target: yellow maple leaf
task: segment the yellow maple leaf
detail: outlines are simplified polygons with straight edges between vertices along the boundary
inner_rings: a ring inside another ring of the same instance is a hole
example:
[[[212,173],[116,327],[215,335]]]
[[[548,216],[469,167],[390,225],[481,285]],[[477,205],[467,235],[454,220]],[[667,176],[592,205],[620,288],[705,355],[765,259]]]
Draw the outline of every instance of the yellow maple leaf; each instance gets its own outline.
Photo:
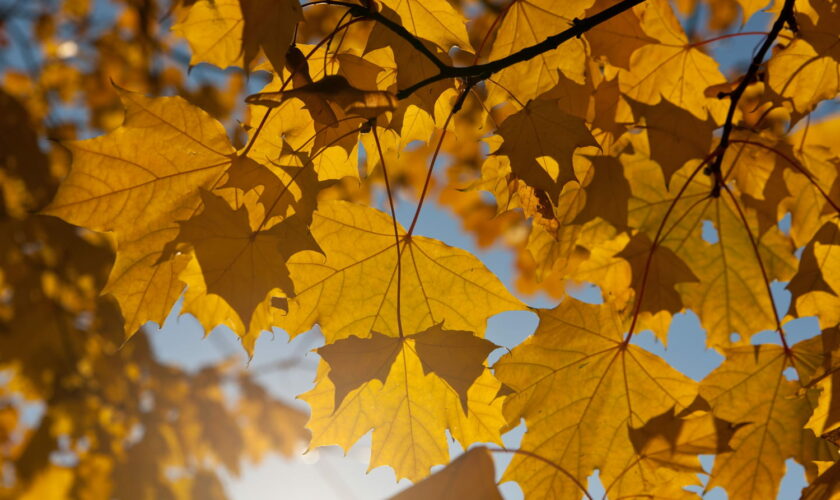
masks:
[[[641,21],[639,12],[644,9],[644,5],[613,18],[593,28],[585,34],[585,38],[594,57],[606,59],[611,65],[629,69],[630,59],[633,52],[644,45],[657,42],[641,29]],[[618,0],[598,0],[586,11],[587,17],[598,13],[616,4]]]
[[[465,19],[446,0],[380,0],[381,4],[399,17],[400,24],[417,37],[434,43],[447,53],[454,46],[459,46],[462,50],[471,51],[471,46],[467,33]]]
[[[296,24],[303,19],[300,3],[292,0],[198,0],[191,5],[186,13],[172,29],[187,40],[192,50],[190,65],[206,62],[222,68],[237,66],[247,69],[261,49],[277,72],[281,72],[285,64],[287,48],[292,44]]]
[[[791,101],[795,113],[794,121],[813,110],[821,101],[835,97],[840,91],[840,39],[836,28],[840,19],[840,14],[835,3],[828,0],[810,0],[796,15],[797,28],[796,37],[785,49],[774,54],[767,63],[769,86],[783,98]]]
[[[502,383],[514,391],[505,401],[505,417],[513,426],[523,417],[528,428],[520,446],[551,461],[553,465],[516,455],[502,478],[517,481],[527,497],[580,498],[582,486],[596,467],[600,470],[600,477],[608,492],[619,497],[645,494],[665,484],[666,491],[679,491],[682,484],[691,484],[690,474],[679,477],[680,485],[667,486],[677,471],[649,463],[634,451],[629,429],[640,427],[650,419],[673,409],[678,412],[688,408],[696,396],[696,384],[647,351],[624,342],[626,322],[610,305],[590,305],[568,298],[553,310],[539,310],[540,322],[537,332],[494,364],[495,373]]]
[[[289,312],[278,324],[294,336],[307,330],[315,323],[319,324],[328,344],[353,335],[365,337],[374,331],[393,337],[399,336],[400,324],[406,332],[422,331],[445,320],[447,328],[477,332],[483,332],[487,318],[502,311],[523,309],[524,305],[510,294],[500,282],[473,255],[432,239],[408,235],[399,228],[401,266],[397,267],[397,256],[393,220],[377,210],[343,202],[322,203],[313,218],[312,234],[326,256],[303,253],[293,256],[288,263],[297,294],[289,300]],[[398,289],[401,315],[397,316]]]
[[[287,296],[294,296],[294,287],[285,262],[296,253],[306,251],[320,252],[320,249],[301,219],[293,215],[272,226],[254,228],[250,222],[248,212],[244,205],[233,211],[224,199],[202,189],[201,197],[204,208],[201,213],[181,223],[176,243],[185,242],[192,246],[203,274],[207,292],[219,295],[235,310],[245,324],[249,324],[255,308],[266,299],[266,294],[278,287]]]
[[[664,189],[664,180],[658,166],[642,153],[644,145],[636,142],[634,155],[622,155],[633,195],[630,202],[630,224],[646,233],[653,240],[660,233],[659,245],[669,248],[687,265],[698,281],[678,284],[677,288],[685,305],[697,313],[707,333],[707,341],[710,346],[730,345],[732,333],[739,333],[738,342],[746,343],[751,335],[762,330],[776,328],[775,314],[765,279],[787,281],[796,269],[792,242],[776,227],[768,229],[762,234],[758,232],[758,220],[755,212],[737,204],[726,194],[718,198],[710,197],[711,184],[708,176],[697,174],[691,179],[690,173],[697,169],[697,164],[690,162],[672,178],[670,190]],[[709,221],[714,227],[716,240],[704,240],[703,221]],[[755,238],[761,260],[760,265],[751,238]],[[686,182],[690,182],[678,200],[674,201]],[[745,228],[739,209],[743,212],[750,229]],[[663,225],[662,221],[672,204],[671,214]]]
[[[368,338],[352,337],[346,338],[318,349],[318,352],[330,367],[330,379],[335,387],[335,408],[338,408],[348,393],[367,382],[376,379],[384,384],[395,359],[407,340],[413,340],[413,348],[424,368],[424,374],[433,373],[445,381],[459,396],[464,412],[468,411],[467,394],[469,389],[484,370],[484,361],[488,354],[499,347],[488,340],[474,336],[471,332],[444,330],[441,325],[435,325],[427,330],[401,338],[390,337],[374,332]]]
[[[828,263],[837,261],[835,254],[840,253],[840,230],[836,222],[826,222],[803,250],[796,273],[790,280],[786,287],[792,294],[790,309],[789,313],[801,317],[812,315],[817,316],[823,329],[840,323],[840,298],[838,290],[840,286],[836,277],[835,267],[829,267]],[[819,244],[819,255],[816,251]]]
[[[491,107],[511,99],[510,94],[523,103],[530,101],[558,84],[562,75],[574,82],[583,83],[586,55],[583,43],[578,40],[570,40],[555,49],[499,72],[490,80],[487,106]],[[549,36],[570,27],[574,18],[582,17],[587,8],[593,5],[594,0],[523,0],[512,3],[506,10],[490,52],[489,60],[497,60],[542,41]]]
[[[190,45],[192,52],[190,64],[194,65],[204,62],[223,68],[231,66],[243,66],[242,40],[243,20],[239,0],[198,0],[185,12],[183,17],[172,27],[173,31],[184,37]]]
[[[398,479],[404,477],[416,481],[428,476],[431,466],[448,462],[449,455],[445,430],[465,447],[476,442],[490,442],[501,444],[500,429],[505,424],[501,412],[502,399],[497,397],[500,385],[485,367],[467,391],[466,412],[461,408],[461,397],[445,378],[432,371],[422,359],[415,338],[374,340],[375,344],[384,344],[395,351],[385,361],[393,360],[390,370],[372,371],[359,378],[373,377],[348,393],[336,407],[338,393],[330,378],[330,369],[325,361],[319,366],[315,389],[300,396],[311,406],[312,416],[307,426],[312,432],[311,446],[340,445],[347,451],[362,435],[373,429],[370,469],[387,464],[393,467]],[[346,373],[347,364],[339,360],[337,367]],[[350,341],[355,347],[358,342]]]
[[[810,402],[800,391],[799,383],[785,379],[784,370],[796,361],[798,346],[794,346],[792,357],[782,346],[760,345],[727,349],[725,362],[705,378],[700,384],[700,394],[709,401],[716,416],[732,422],[745,423],[734,435],[731,443],[732,451],[721,454],[716,458],[707,489],[723,486],[732,500],[773,498],[777,496],[780,481],[785,473],[785,459],[796,458],[802,462],[804,450],[818,446],[813,433],[802,430],[811,412]]]
[[[629,71],[621,69],[619,81],[622,93],[635,100],[652,106],[664,98],[704,121],[710,116],[715,123],[722,123],[728,104],[720,99],[705,97],[704,90],[708,87],[725,81],[716,61],[698,49],[690,45],[668,2],[663,0],[648,3],[642,17],[642,27],[647,34],[661,43],[645,45],[632,53]]]
[[[190,218],[200,205],[199,188],[209,189],[221,179],[235,155],[222,126],[203,111],[178,97],[150,98],[122,90],[118,90],[126,108],[126,118],[123,126],[101,137],[67,144],[73,154],[73,167],[44,213],[60,217],[67,221],[94,230],[115,232],[117,239],[117,260],[106,290],[115,295],[126,318],[126,334],[132,335],[140,325],[150,320],[162,323],[181,291],[177,276],[184,263],[160,262],[163,240],[175,235],[176,221]]]
[[[670,185],[670,178],[691,159],[703,159],[710,151],[712,143],[712,133],[717,126],[711,119],[700,120],[684,109],[664,99],[654,106],[627,99],[634,116],[637,120],[644,119],[644,128],[649,144],[650,157],[661,165],[665,178],[666,186]]]

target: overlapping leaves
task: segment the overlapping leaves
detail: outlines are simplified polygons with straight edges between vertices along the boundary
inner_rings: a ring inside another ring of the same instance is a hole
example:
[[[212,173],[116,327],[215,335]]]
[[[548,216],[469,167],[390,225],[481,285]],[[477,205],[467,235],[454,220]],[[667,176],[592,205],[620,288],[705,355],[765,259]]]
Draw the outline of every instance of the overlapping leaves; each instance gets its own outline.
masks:
[[[102,137],[72,144],[74,167],[47,212],[89,229],[114,232],[118,257],[106,290],[118,298],[129,334],[147,320],[161,322],[184,288],[184,308],[209,328],[221,323],[236,329],[250,349],[260,331],[281,326],[292,338],[317,326],[325,339],[314,389],[301,396],[311,407],[312,446],[338,444],[347,449],[372,429],[371,466],[391,465],[399,476],[421,481],[434,465],[449,462],[447,432],[465,448],[477,442],[501,443],[501,434],[524,419],[528,431],[504,476],[533,498],[579,498],[596,469],[610,497],[688,498],[685,486],[699,484],[699,454],[717,454],[708,487],[723,486],[734,500],[774,497],[788,457],[800,461],[814,480],[810,498],[836,491],[834,395],[835,348],[830,332],[840,323],[837,226],[840,158],[835,150],[836,122],[791,135],[778,120],[797,123],[823,101],[837,96],[837,8],[831,1],[784,1],[768,40],[784,46],[753,63],[743,77],[728,83],[702,41],[689,38],[668,2],[515,1],[471,26],[450,3],[404,0],[331,5],[348,13],[311,47],[290,45],[300,14],[297,2],[195,2],[181,9],[175,31],[190,41],[194,62],[251,67],[262,50],[274,80],[252,97],[247,145],[237,153],[218,121],[178,98],[149,98],[122,92],[127,110],[125,125]],[[538,331],[488,369],[485,359],[495,346],[482,338],[488,317],[524,307],[474,255],[413,232],[440,158],[497,198],[490,212],[517,212],[511,239],[536,280],[589,281],[601,287],[604,305],[587,305],[568,298],[552,310],[540,310]],[[673,315],[689,310],[697,314],[710,346],[727,356],[723,364],[698,384],[632,342],[634,333],[647,328],[666,341]],[[404,186],[423,194],[408,230],[386,213],[363,204],[380,178],[390,205]],[[415,489],[434,492],[439,482],[478,468],[486,481],[486,451],[477,448]],[[617,6],[625,10],[552,48],[524,57],[522,51]],[[785,321],[815,314],[825,332],[814,339],[788,347]],[[778,311],[772,282],[787,282],[793,296],[787,319]],[[749,345],[754,335],[772,329],[782,345]],[[491,61],[474,75],[452,63]],[[740,2],[746,20],[763,2]],[[787,368],[798,371],[798,381],[785,378]],[[780,222],[790,212],[790,229]]]

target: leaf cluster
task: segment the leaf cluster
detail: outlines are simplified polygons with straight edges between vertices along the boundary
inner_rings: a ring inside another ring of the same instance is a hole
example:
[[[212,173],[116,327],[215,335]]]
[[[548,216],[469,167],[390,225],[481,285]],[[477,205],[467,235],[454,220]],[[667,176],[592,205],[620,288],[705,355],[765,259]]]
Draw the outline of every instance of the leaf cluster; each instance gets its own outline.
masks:
[[[86,293],[105,291],[119,307],[126,340],[150,320],[161,325],[177,301],[209,331],[222,324],[236,332],[250,355],[261,332],[282,328],[292,338],[317,327],[324,337],[314,388],[300,397],[310,406],[311,446],[340,445],[346,450],[372,430],[371,467],[386,465],[418,484],[402,496],[457,495],[463,482],[474,496],[497,497],[489,452],[515,454],[501,481],[515,481],[528,498],[578,498],[591,495],[584,485],[596,469],[609,498],[692,498],[706,473],[706,490],[721,486],[732,499],[775,498],[789,457],[803,464],[810,484],[802,498],[827,499],[839,496],[835,374],[840,304],[839,247],[840,183],[836,117],[816,118],[840,92],[840,10],[830,0],[711,1],[708,38],[685,32],[676,8],[695,16],[698,2],[657,0],[517,0],[479,5],[439,0],[316,1],[301,5],[293,0],[196,0],[173,5],[171,34],[141,31],[165,53],[182,38],[190,47],[189,67],[235,67],[226,106],[204,106],[119,77],[114,88],[126,112],[122,124],[95,138],[65,142],[73,162],[49,204],[27,199],[26,176],[7,166],[17,184],[3,184],[10,216],[30,208],[111,238],[116,257],[107,279],[87,284]],[[520,291],[544,290],[562,300],[552,309],[529,308],[471,253],[417,233],[424,206],[435,194],[484,245],[501,240],[517,253]],[[645,329],[666,343],[674,314],[696,313],[710,347],[726,357],[703,381],[692,380],[633,341]],[[540,319],[537,331],[490,366],[486,358],[498,346],[483,338],[488,317],[515,310],[532,310]],[[745,67],[726,77],[709,47],[740,35],[758,40]],[[567,283],[596,284],[604,300],[595,306],[564,296]],[[762,9],[772,20],[765,32],[729,32],[739,15],[743,25]],[[816,316],[820,331],[793,343],[789,322]],[[527,430],[518,449],[503,448],[501,436],[524,421]],[[791,296],[789,310],[781,311],[772,283],[785,283]],[[241,79],[267,76],[267,84],[247,97]],[[409,196],[413,209],[403,225],[397,219],[397,205]],[[468,452],[451,461],[447,433]],[[243,125],[225,127],[222,121],[236,108]],[[712,471],[703,470],[698,455],[716,455]],[[755,342],[768,329],[777,341]],[[429,477],[432,466],[450,463],[446,469]]]

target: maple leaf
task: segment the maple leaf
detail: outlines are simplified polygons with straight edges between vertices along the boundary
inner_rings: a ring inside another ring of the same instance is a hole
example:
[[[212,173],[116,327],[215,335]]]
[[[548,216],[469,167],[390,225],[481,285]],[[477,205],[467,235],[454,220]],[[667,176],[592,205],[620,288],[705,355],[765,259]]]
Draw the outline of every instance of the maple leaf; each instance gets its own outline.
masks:
[[[375,331],[387,336],[399,337],[400,324],[405,332],[423,331],[445,319],[447,328],[477,332],[483,332],[486,318],[503,311],[522,309],[523,305],[472,255],[432,239],[408,235],[398,228],[399,244],[395,240],[393,220],[378,210],[343,202],[331,202],[320,205],[313,218],[312,234],[326,256],[302,253],[294,256],[287,262],[297,294],[289,300],[289,311],[279,324],[293,336],[305,331],[317,322],[329,344],[352,335],[364,337]],[[398,266],[397,248],[401,256]],[[348,247],[347,240],[355,243]]]
[[[560,82],[560,73],[573,82],[584,83],[585,52],[583,42],[573,39],[570,43],[564,43],[558,48],[540,55],[517,66],[501,70],[492,80],[487,100],[488,108],[510,99],[508,92],[521,102],[528,102],[552,88]],[[545,38],[558,32],[558,26],[562,29],[571,25],[574,18],[579,17],[593,4],[595,0],[576,0],[572,2],[557,0],[527,0],[514,2],[503,12],[503,17],[489,55],[490,60],[500,59],[526,47],[542,42]]]
[[[671,195],[666,193],[660,168],[637,149],[635,154],[622,156],[633,194],[629,214],[631,225],[647,233],[649,238],[655,239],[670,204],[674,222],[667,225],[658,244],[669,249],[688,266],[698,281],[677,285],[684,304],[696,312],[707,331],[709,345],[729,346],[731,333],[737,332],[743,344],[754,332],[777,327],[765,279],[785,281],[793,275],[795,262],[792,244],[777,228],[768,229],[759,239],[755,213],[740,206],[732,196],[710,197],[709,177],[696,175],[692,178],[689,173],[698,167],[690,163],[672,178]],[[710,220],[716,232],[717,241],[709,242],[703,239],[702,220]],[[675,197],[687,183],[684,191],[675,202]],[[753,246],[753,240],[758,250],[758,257]]]
[[[529,185],[547,192],[556,200],[564,184],[575,177],[571,156],[578,147],[589,146],[598,146],[582,119],[566,114],[560,110],[555,101],[549,100],[530,101],[527,106],[515,114],[508,117],[498,129],[504,141],[494,154],[510,157],[511,171]]]
[[[641,26],[641,21],[638,9],[634,9],[621,16],[615,17],[599,25],[588,32],[585,36],[594,57],[600,57],[606,59],[610,64],[629,70],[630,58],[633,52],[639,48],[657,41],[645,33]],[[586,15],[592,15],[602,11],[618,2],[614,0],[598,0],[587,10]]]
[[[725,113],[725,103],[715,98],[706,98],[703,92],[706,88],[725,81],[715,60],[689,44],[668,2],[657,0],[649,3],[642,15],[642,27],[645,32],[660,43],[645,45],[632,53],[629,71],[621,70],[619,77],[620,88],[623,94],[637,101],[650,105],[656,105],[663,97],[703,121],[710,115],[715,123],[720,123]]]
[[[120,302],[126,321],[126,333],[130,335],[149,319],[161,324],[183,288],[176,276],[183,268],[184,262],[159,262],[166,238],[175,237],[176,221],[190,218],[200,204],[199,187],[210,188],[221,179],[235,154],[221,125],[204,112],[180,98],[149,98],[119,89],[127,113],[123,126],[104,136],[67,144],[73,154],[73,167],[53,200],[42,212],[60,217],[69,222],[98,231],[113,231],[117,237],[118,259],[106,289]],[[146,141],[157,145],[154,149],[145,148]],[[153,288],[164,293],[148,293]]]
[[[494,364],[494,370],[500,381],[515,392],[506,398],[504,411],[507,421],[514,424],[524,417],[528,429],[520,446],[550,460],[554,466],[518,455],[514,457],[502,479],[517,481],[527,496],[578,498],[588,475],[597,467],[609,494],[613,492],[618,496],[645,494],[675,478],[682,484],[692,484],[690,474],[681,476],[677,471],[648,462],[634,451],[629,429],[641,427],[648,420],[673,409],[680,412],[689,407],[697,393],[696,385],[657,357],[638,347],[626,344],[623,338],[626,322],[608,305],[589,305],[567,297],[556,309],[538,311],[540,322],[536,333]]]
[[[783,50],[774,55],[768,62],[768,83],[775,92],[784,98],[791,101],[794,112],[800,117],[814,109],[821,101],[835,97],[840,90],[840,39],[837,35],[836,27],[840,19],[835,4],[826,0],[815,0],[810,3],[809,7],[796,15],[797,37]]]
[[[499,347],[489,341],[475,336],[470,332],[444,330],[441,325],[436,325],[424,331],[402,338],[389,337],[375,332],[368,338],[350,337],[320,348],[318,352],[330,367],[330,379],[335,387],[335,408],[339,407],[347,394],[367,382],[376,379],[384,384],[397,355],[408,339],[413,341],[413,348],[424,368],[424,374],[433,373],[445,381],[458,395],[465,413],[467,413],[467,391],[484,370],[484,360],[490,352]]]
[[[287,49],[293,42],[297,23],[303,20],[302,10],[299,3],[293,0],[240,0],[241,13],[243,18],[241,41],[242,49],[243,65],[246,69],[261,49],[276,71],[280,72],[285,65]]]
[[[709,117],[704,121],[697,119],[694,115],[664,99],[653,107],[627,98],[636,119],[644,118],[644,127],[649,143],[650,158],[661,165],[665,178],[666,187],[670,185],[671,176],[690,160],[703,158],[708,154],[712,143],[712,132],[717,126]]]
[[[190,7],[183,17],[172,27],[173,31],[186,38],[192,50],[190,64],[195,65],[204,61],[224,69],[230,66],[243,66],[242,59],[242,34],[243,24],[242,13],[239,0],[197,0]]]
[[[792,356],[781,346],[761,345],[726,349],[726,359],[723,364],[705,378],[700,384],[700,394],[709,401],[716,416],[732,422],[745,423],[734,435],[731,443],[732,451],[721,454],[716,458],[707,489],[722,485],[733,499],[775,498],[785,469],[784,461],[789,457],[803,462],[808,458],[803,451],[817,445],[813,433],[802,430],[811,412],[811,405],[796,382],[787,380],[782,372],[796,360],[799,346],[793,346]]]
[[[836,287],[840,287],[836,280],[829,277],[834,274],[831,267],[827,266],[828,261],[836,261],[837,248],[840,243],[840,229],[835,222],[827,222],[817,233],[804,249],[801,255],[797,272],[790,280],[786,287],[792,295],[789,313],[798,316],[814,315],[818,317],[822,326],[827,327],[840,323],[840,308],[840,297]],[[828,281],[835,282],[833,287]],[[817,245],[819,245],[819,256],[817,252]]]
[[[467,404],[462,408],[462,396],[451,384],[456,381],[464,381],[463,374],[475,375],[472,366],[452,368],[439,373],[435,370],[442,364],[435,353],[423,353],[417,344],[424,341],[422,332],[415,338],[408,337],[404,339],[375,336],[373,341],[346,339],[322,348],[328,363],[331,357],[338,370],[351,376],[350,381],[369,379],[345,395],[337,407],[339,392],[345,393],[350,384],[338,373],[335,377],[343,381],[340,389],[333,385],[327,363],[320,364],[314,389],[300,396],[311,406],[312,416],[307,426],[312,432],[312,446],[341,445],[346,451],[363,435],[373,428],[370,468],[385,465],[393,466],[398,478],[407,477],[414,481],[424,478],[432,466],[448,462],[446,430],[465,447],[476,442],[501,443],[499,432],[504,423],[501,411],[501,398],[497,397],[500,385],[485,367],[471,384],[466,396]],[[362,359],[371,363],[363,369],[349,367],[349,354],[360,348],[365,352]],[[473,347],[464,358],[469,362],[472,353],[484,353]],[[382,349],[378,355],[370,351],[377,348]],[[390,369],[384,365],[392,361]]]
[[[574,222],[583,224],[596,218],[600,218],[608,222],[618,229],[623,229],[627,226],[628,203],[630,195],[630,187],[624,175],[621,163],[615,157],[593,157],[592,162],[592,179],[585,187],[585,205],[575,217]]]
[[[419,38],[427,40],[437,45],[447,53],[454,45],[468,51],[471,47],[466,31],[465,20],[446,0],[429,0],[421,3],[408,0],[382,0],[381,4],[398,16],[402,26]],[[383,10],[386,14],[389,10]]]
[[[181,223],[177,242],[187,242],[192,246],[204,276],[208,292],[221,296],[239,315],[245,324],[249,323],[255,307],[265,299],[267,292],[279,287],[286,296],[294,297],[294,286],[290,278],[285,262],[296,253],[306,251],[322,252],[300,218],[290,216],[274,226],[253,228],[249,221],[248,210],[243,206],[233,211],[225,200],[202,189],[201,197],[204,208],[201,213]]]
[[[681,294],[677,291],[676,286],[681,283],[689,283],[699,281],[687,264],[671,250],[667,247],[653,248],[649,237],[642,232],[633,236],[617,256],[625,260],[630,264],[632,271],[632,281],[630,286],[640,295],[639,311],[655,314],[663,310],[673,314],[680,312],[684,306]]]
[[[446,466],[445,468],[411,487],[392,497],[391,500],[421,500],[431,498],[451,500],[485,499],[490,500],[501,500],[502,497],[495,483],[495,470],[492,458],[486,447],[479,446],[469,450]]]
[[[246,100],[246,102],[272,107],[276,107],[288,99],[298,98],[306,102],[311,98],[316,97],[335,102],[342,108],[345,113],[371,119],[387,111],[393,111],[397,103],[396,97],[389,92],[376,90],[366,91],[354,88],[343,75],[329,75],[320,80],[289,90],[281,92],[264,92],[250,96]]]
[[[186,13],[172,29],[188,40],[193,53],[189,64],[193,65],[204,62],[223,68],[238,66],[248,69],[261,48],[277,72],[281,71],[285,64],[286,52],[292,42],[296,24],[303,19],[300,3],[289,0],[198,0],[191,5]]]

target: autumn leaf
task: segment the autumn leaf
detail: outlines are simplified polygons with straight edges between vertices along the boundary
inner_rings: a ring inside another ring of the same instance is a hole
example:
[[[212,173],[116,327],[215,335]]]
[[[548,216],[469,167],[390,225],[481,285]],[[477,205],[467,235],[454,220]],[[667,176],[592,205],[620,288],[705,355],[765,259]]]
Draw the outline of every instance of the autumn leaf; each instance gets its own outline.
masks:
[[[419,3],[408,0],[383,0],[381,3],[396,14],[404,27],[419,38],[432,42],[447,52],[454,46],[458,46],[464,50],[470,50],[470,43],[466,32],[465,19],[447,2],[443,0],[432,0]]]
[[[484,370],[484,361],[488,354],[498,346],[469,332],[444,330],[439,324],[426,330],[403,338],[388,337],[373,331],[370,338],[350,337],[320,348],[318,352],[330,367],[330,379],[335,387],[335,408],[339,407],[347,394],[367,382],[376,379],[384,384],[399,351],[405,348],[406,339],[413,340],[414,350],[423,366],[425,374],[433,373],[445,381],[459,396],[463,410],[467,413],[467,391]]]
[[[234,210],[221,198],[213,195],[207,191],[201,191],[201,197],[204,208],[201,213],[180,224],[180,230],[176,242],[188,242],[193,249],[204,276],[208,293],[218,294],[237,312],[245,324],[249,324],[255,307],[264,300],[269,291],[278,288],[287,296],[294,296],[294,285],[291,280],[285,262],[298,252],[311,251],[321,253],[320,249],[302,221],[293,215],[273,226],[252,228],[247,210],[244,206]]]
[[[365,354],[362,359],[373,362],[367,370],[352,369],[353,378],[373,377],[348,393],[336,407],[338,391],[330,379],[331,368],[325,362],[320,365],[314,389],[300,396],[311,406],[312,416],[307,426],[312,432],[312,446],[338,445],[347,450],[363,435],[373,428],[370,469],[387,464],[394,469],[398,478],[407,477],[415,482],[427,476],[432,466],[448,462],[449,455],[446,436],[446,430],[465,447],[477,442],[501,443],[499,434],[504,422],[501,412],[501,399],[497,397],[500,385],[485,367],[467,390],[466,411],[461,406],[461,396],[446,380],[452,373],[437,374],[422,360],[417,340],[410,337],[404,339],[394,338],[388,341],[380,335],[375,342],[386,346],[387,356],[374,362],[375,355]],[[346,358],[349,348],[361,346],[368,354],[374,346],[363,339],[341,345],[346,339],[326,348],[327,357],[338,357],[337,368],[347,374]],[[394,358],[389,371],[383,365]],[[342,394],[347,388],[347,381],[342,381]]]
[[[657,164],[638,154],[623,157],[625,167],[634,170],[628,175],[633,193],[630,211],[631,225],[639,227],[652,239],[658,234],[665,236],[657,243],[669,249],[687,265],[698,281],[677,285],[684,305],[696,312],[707,331],[709,345],[728,346],[731,333],[739,333],[739,342],[745,342],[754,332],[777,327],[765,276],[769,279],[788,280],[794,272],[793,244],[775,227],[759,236],[756,214],[742,206],[733,196],[709,197],[708,177],[700,175],[691,176],[690,172],[699,168],[690,163],[672,178],[671,195],[665,195],[662,174]],[[703,236],[704,219],[714,226],[716,240],[706,241]],[[662,222],[671,204],[671,216]],[[676,195],[686,187],[677,200]],[[753,241],[758,249],[757,256]]]
[[[392,497],[391,500],[420,500],[429,498],[470,500],[474,499],[501,500],[502,498],[495,483],[495,474],[492,458],[487,449],[479,446],[471,449],[450,463],[447,467],[415,485]]]
[[[503,70],[491,80],[487,104],[491,107],[503,101],[511,100],[508,92],[524,104],[549,90],[560,82],[560,73],[573,82],[583,83],[585,54],[584,45],[577,39],[558,48],[524,62],[521,66]],[[573,18],[582,16],[587,8],[593,4],[595,0],[576,0],[572,2],[553,0],[529,0],[514,2],[505,10],[489,55],[490,60],[500,59],[528,46],[541,42],[548,36],[571,26]]]
[[[697,393],[696,385],[660,359],[644,350],[624,342],[626,323],[609,305],[588,305],[567,297],[555,310],[539,310],[540,324],[536,333],[499,360],[494,366],[497,377],[515,392],[506,398],[504,411],[508,422],[514,424],[524,417],[528,429],[520,446],[548,459],[554,466],[523,456],[515,456],[502,479],[517,481],[527,496],[578,498],[589,474],[597,467],[607,491],[621,496],[646,494],[660,488],[670,492],[667,482],[675,479],[682,484],[691,484],[692,479],[658,463],[650,463],[634,451],[629,429],[641,427],[646,421],[673,409],[679,413],[690,406]],[[563,409],[546,412],[544,408]]]
[[[303,19],[299,3],[288,0],[198,0],[192,4],[180,22],[173,26],[174,31],[187,39],[192,50],[191,65],[206,62],[224,69],[230,66],[238,66],[247,70],[261,49],[277,72],[281,71],[285,64],[286,52],[292,42],[296,24]]]
[[[606,59],[610,64],[629,70],[630,58],[633,52],[639,48],[657,41],[645,33],[641,26],[641,19],[637,10],[633,9],[620,16],[611,19],[601,24],[586,34],[586,39],[594,57]],[[587,10],[586,15],[592,15],[618,3],[614,0],[598,0]]]
[[[537,100],[529,102],[527,106],[504,121],[498,130],[504,141],[494,154],[507,156],[510,160],[512,172],[525,181],[528,185],[548,192],[553,199],[557,198],[564,184],[575,177],[572,161],[572,155],[579,146],[598,146],[582,119],[564,114],[554,101]]]
[[[397,99],[393,94],[379,90],[366,91],[354,88],[343,75],[329,75],[318,81],[293,89],[281,92],[265,92],[249,96],[245,102],[271,107],[277,107],[287,99],[298,98],[306,102],[313,97],[317,97],[337,103],[345,113],[371,119],[387,111],[393,111],[397,104]]]
[[[786,378],[783,372],[797,357],[797,346],[793,346],[793,357],[782,346],[761,345],[735,348],[727,351],[724,363],[701,382],[700,394],[709,401],[716,416],[729,421],[745,424],[734,435],[731,444],[732,450],[716,458],[707,489],[722,485],[733,499],[773,498],[777,496],[780,481],[785,472],[785,461],[788,457],[803,460],[801,453],[816,445],[813,433],[802,430],[811,412],[810,402],[800,391],[799,384]]]
[[[808,8],[796,14],[797,36],[785,49],[774,55],[768,62],[769,86],[784,99],[792,101],[793,110],[801,116],[811,111],[823,100],[833,98],[840,90],[840,76],[837,71],[840,66],[840,41],[835,28],[840,18],[835,5],[826,0],[813,0]]]
[[[139,326],[150,320],[161,324],[183,288],[177,277],[184,264],[160,260],[165,239],[176,237],[177,221],[190,218],[200,205],[199,188],[209,189],[218,182],[231,163],[234,152],[221,125],[200,109],[190,105],[180,98],[150,98],[120,90],[120,96],[126,108],[126,118],[123,126],[102,137],[68,144],[73,154],[73,167],[52,202],[43,212],[94,230],[115,232],[117,237],[118,259],[107,288],[117,298],[127,319],[126,334],[131,336]],[[157,145],[153,150],[144,147],[146,140]],[[166,292],[148,294],[152,288]]]
[[[659,163],[664,173],[666,186],[670,184],[671,177],[690,160],[703,158],[710,152],[713,130],[718,127],[709,118],[701,122],[690,113],[666,100],[662,100],[654,107],[628,99],[631,108],[636,119],[644,119],[644,129],[648,139],[651,159]]]
[[[797,271],[788,284],[787,289],[791,292],[792,296],[789,313],[799,316],[816,315],[820,320],[822,327],[829,327],[840,323],[840,317],[837,313],[840,299],[836,288],[829,284],[828,275],[833,273],[827,265],[826,260],[833,259],[832,255],[838,251],[837,247],[840,242],[840,232],[836,223],[827,222],[817,233],[802,253]],[[815,250],[819,244],[819,257]],[[835,280],[835,286],[840,285]]]
[[[417,236],[408,237],[403,230],[399,230],[399,246],[395,241],[393,222],[388,216],[374,209],[341,202],[321,204],[313,217],[312,234],[324,252],[324,256],[302,253],[291,258],[288,263],[297,294],[289,302],[289,311],[279,324],[293,336],[308,330],[315,321],[320,325],[328,344],[353,335],[365,337],[374,331],[398,338],[401,324],[405,332],[419,332],[438,324],[445,318],[447,329],[483,332],[487,318],[501,311],[522,309],[523,305],[509,293],[499,281],[470,254],[435,240]],[[355,241],[349,248],[345,241]],[[397,248],[401,256],[398,266]]]
[[[715,123],[721,123],[725,112],[725,103],[715,98],[706,98],[703,91],[708,87],[725,81],[716,61],[698,49],[690,45],[668,2],[657,0],[648,4],[642,15],[642,30],[660,43],[645,45],[632,53],[629,70],[620,72],[619,83],[623,94],[637,101],[654,106],[663,98],[689,112],[703,122],[710,115]]]

